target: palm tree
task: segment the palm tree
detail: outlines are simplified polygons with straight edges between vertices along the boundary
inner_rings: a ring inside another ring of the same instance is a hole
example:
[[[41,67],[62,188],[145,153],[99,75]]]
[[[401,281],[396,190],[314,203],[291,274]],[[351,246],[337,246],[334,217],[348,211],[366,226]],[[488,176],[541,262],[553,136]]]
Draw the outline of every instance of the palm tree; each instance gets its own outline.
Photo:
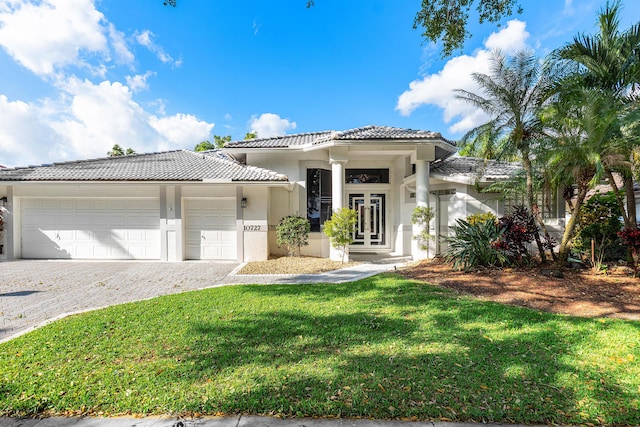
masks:
[[[466,141],[479,138],[489,138],[497,140],[504,138],[508,139],[508,144],[503,145],[501,155],[518,155],[522,162],[526,177],[526,196],[527,206],[531,214],[538,211],[534,201],[534,174],[532,150],[542,134],[542,126],[538,116],[539,111],[550,95],[550,81],[543,73],[538,59],[531,51],[521,51],[508,58],[498,51],[493,54],[490,74],[474,73],[473,78],[484,94],[477,94],[464,90],[457,90],[457,97],[481,109],[489,115],[490,120],[467,133],[462,139]],[[540,237],[536,233],[536,241],[542,261],[547,260]],[[541,218],[537,215],[538,222],[542,223]]]
[[[600,181],[612,157],[607,151],[607,145],[622,138],[620,119],[612,94],[592,89],[580,87],[569,87],[563,89],[543,116],[548,132],[554,133],[541,152],[546,153],[545,160],[552,174],[552,180],[556,185],[571,189],[564,193],[571,215],[566,224],[559,250],[559,261],[562,266],[566,263],[579,215],[589,189]]]
[[[619,122],[627,136],[610,141],[606,146],[608,157],[612,160],[605,166],[605,173],[614,190],[623,215],[626,227],[633,228],[637,227],[635,197],[633,183],[633,167],[638,141],[638,127],[634,123],[639,104],[640,84],[640,21],[622,33],[619,28],[619,19],[621,11],[621,3],[617,0],[607,4],[598,16],[599,32],[596,36],[582,34],[575,36],[572,42],[553,52],[550,57],[555,67],[565,72],[563,86],[580,86],[610,93],[612,104],[616,106],[621,118]],[[614,180],[614,171],[622,175],[626,199],[626,208]],[[624,126],[625,122],[632,124]]]

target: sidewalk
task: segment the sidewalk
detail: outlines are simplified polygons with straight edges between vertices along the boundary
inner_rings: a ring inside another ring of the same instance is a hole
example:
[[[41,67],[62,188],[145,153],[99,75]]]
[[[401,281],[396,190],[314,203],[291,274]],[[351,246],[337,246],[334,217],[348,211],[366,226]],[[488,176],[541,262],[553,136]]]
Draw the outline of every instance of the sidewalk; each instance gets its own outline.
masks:
[[[396,270],[404,265],[411,260],[410,257],[391,257],[387,255],[365,255],[360,254],[349,257],[353,261],[360,262],[360,264],[342,269],[316,274],[270,275],[236,275],[235,272],[241,269],[242,265],[238,266],[224,281],[224,283],[281,284],[338,283],[344,283],[359,280],[388,271]]]
[[[0,418],[0,427],[130,427],[461,427],[498,426],[503,424],[456,423],[448,422],[382,420],[350,419],[325,419],[295,418],[286,419],[252,416],[234,416],[230,417],[207,417],[185,420],[174,418],[159,417],[137,418],[126,417],[112,418],[63,418],[59,417],[39,419],[22,419]],[[509,425],[509,427],[526,427],[522,425]]]

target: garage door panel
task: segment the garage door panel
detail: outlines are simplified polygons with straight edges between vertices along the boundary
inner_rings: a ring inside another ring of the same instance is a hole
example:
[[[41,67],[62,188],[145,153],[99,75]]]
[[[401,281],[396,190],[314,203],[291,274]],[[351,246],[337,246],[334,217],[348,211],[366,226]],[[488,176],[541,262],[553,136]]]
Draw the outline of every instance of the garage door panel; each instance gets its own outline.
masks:
[[[233,260],[237,259],[236,208],[236,198],[217,198],[213,199],[190,199],[185,202],[185,254],[187,259],[224,259]]]
[[[21,201],[22,241],[22,257],[27,258],[67,258],[90,259],[160,259],[160,236],[159,199],[132,200],[123,199],[25,199]],[[144,206],[143,210],[135,209]]]

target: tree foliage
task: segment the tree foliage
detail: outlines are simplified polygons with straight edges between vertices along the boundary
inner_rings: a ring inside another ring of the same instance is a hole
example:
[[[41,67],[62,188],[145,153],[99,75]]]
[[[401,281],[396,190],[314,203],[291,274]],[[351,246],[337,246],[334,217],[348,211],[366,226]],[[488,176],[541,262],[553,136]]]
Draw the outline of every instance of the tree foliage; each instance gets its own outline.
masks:
[[[342,262],[344,262],[344,257],[346,253],[347,246],[353,242],[353,234],[357,221],[357,213],[355,210],[347,208],[341,208],[341,209],[333,213],[330,219],[324,222],[324,232],[330,239],[331,245],[342,253]]]
[[[424,206],[418,206],[413,209],[411,219],[412,223],[419,226],[420,230],[418,234],[414,236],[422,250],[428,250],[428,243],[434,237],[429,232],[429,224],[436,214],[432,208]]]
[[[595,194],[586,202],[579,216],[576,231],[576,236],[573,247],[579,252],[592,260],[594,269],[598,270],[604,260],[616,260],[625,257],[624,252],[619,250],[621,248],[617,233],[623,228],[620,208],[613,193]]]
[[[223,148],[226,142],[230,142],[232,138],[231,135],[221,136],[223,137],[217,135],[213,135],[214,141],[213,143],[207,140],[203,141],[199,143],[194,147],[194,151],[198,152],[202,151],[206,151],[210,150]]]
[[[608,98],[609,106],[618,116],[619,131],[612,140],[606,141],[606,151],[608,160],[604,166],[604,170],[614,190],[614,194],[619,195],[612,173],[617,172],[622,176],[626,202],[626,207],[622,196],[616,196],[627,228],[636,228],[636,205],[633,179],[634,163],[638,162],[637,148],[640,143],[640,111],[640,21],[623,31],[619,27],[622,7],[620,1],[613,1],[605,6],[598,15],[598,34],[580,34],[575,36],[573,41],[558,49],[550,55],[550,66],[563,71],[562,80],[558,83],[562,88],[575,87],[585,90],[590,90]]]
[[[539,112],[551,95],[551,81],[543,72],[538,59],[531,51],[520,51],[509,57],[495,51],[491,61],[490,74],[473,73],[472,77],[481,89],[481,93],[475,93],[464,90],[457,90],[457,97],[482,110],[489,116],[489,120],[468,132],[462,139],[466,141],[478,138],[486,138],[497,141],[506,140],[501,145],[501,153],[498,157],[505,155],[516,155],[521,159],[526,178],[526,201],[529,212],[536,212],[534,204],[534,171],[532,150],[535,146],[536,142],[543,134],[542,124],[539,118]],[[545,252],[541,239],[536,234],[536,242],[542,261],[546,259]],[[536,218],[542,223],[541,218]]]
[[[106,154],[110,157],[116,157],[118,156],[133,155],[137,153],[131,148],[127,148],[126,150],[118,144],[114,144],[113,148]]]
[[[285,245],[289,256],[301,256],[301,247],[308,245],[308,238],[310,230],[310,225],[309,220],[298,215],[291,215],[282,219],[276,229],[277,245]]]
[[[488,22],[499,25],[500,20],[513,14],[514,10],[522,14],[522,8],[517,0],[422,0],[421,8],[417,13],[414,20],[414,29],[421,27],[423,31],[422,35],[427,41],[435,42],[442,41],[442,57],[452,56],[453,51],[462,48],[466,40],[472,36],[468,29],[469,13],[474,5],[480,23]]]
[[[194,151],[198,152],[212,150],[216,148],[216,146],[209,141],[207,140],[206,140],[199,143],[194,147]]]

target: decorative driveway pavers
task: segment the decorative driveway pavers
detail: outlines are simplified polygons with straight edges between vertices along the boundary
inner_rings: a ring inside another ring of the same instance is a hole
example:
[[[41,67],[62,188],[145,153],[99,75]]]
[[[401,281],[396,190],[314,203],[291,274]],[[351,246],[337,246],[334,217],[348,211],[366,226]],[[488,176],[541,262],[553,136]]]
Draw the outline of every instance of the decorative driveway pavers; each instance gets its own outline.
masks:
[[[336,283],[350,282],[396,268],[409,260],[405,257],[362,257],[358,259],[362,263],[349,268],[318,274],[284,275],[235,275],[231,273],[240,265],[234,262],[207,262],[113,261],[25,260],[0,262],[0,343],[64,315],[170,294],[229,284],[251,283],[256,284]]]
[[[164,295],[215,286],[223,283],[229,274],[238,264],[222,262],[182,262],[178,263],[125,261],[105,262],[20,260],[0,263],[0,342],[18,334],[29,330],[45,322],[65,314],[77,312]]]

